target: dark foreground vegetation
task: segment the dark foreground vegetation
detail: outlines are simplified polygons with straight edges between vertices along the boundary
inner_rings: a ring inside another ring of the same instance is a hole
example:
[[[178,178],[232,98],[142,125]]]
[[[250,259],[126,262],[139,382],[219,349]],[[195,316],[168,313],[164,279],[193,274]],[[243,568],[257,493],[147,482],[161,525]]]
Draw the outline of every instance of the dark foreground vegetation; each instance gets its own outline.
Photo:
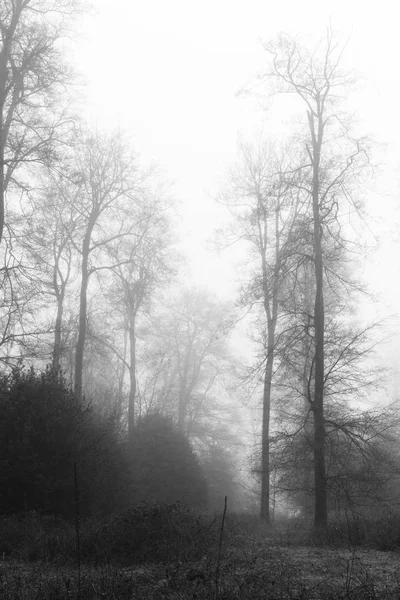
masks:
[[[318,533],[305,521],[297,519],[283,521],[271,527],[261,526],[256,516],[227,514],[222,528],[222,514],[198,513],[181,504],[140,504],[127,511],[109,518],[85,520],[77,529],[76,524],[33,513],[2,518],[0,528],[0,598],[48,599],[65,598],[98,599],[102,598],[129,599],[258,599],[396,599],[400,594],[397,551],[400,546],[400,519],[390,514],[335,522],[326,530]],[[77,533],[80,541],[78,550]]]
[[[303,599],[397,599],[400,595],[397,552],[400,547],[400,519],[394,503],[370,502],[358,510],[342,509],[340,518],[331,513],[328,528],[316,528],[305,518],[276,518],[272,526],[249,514],[241,515],[233,511],[235,494],[228,496],[228,511],[224,509],[223,490],[233,489],[227,462],[220,453],[207,462],[170,418],[159,412],[149,413],[136,421],[131,438],[123,435],[112,412],[102,414],[83,398],[77,398],[62,376],[51,368],[40,372],[20,366],[0,379],[0,596],[4,599],[170,599]],[[308,514],[298,501],[297,513]]]

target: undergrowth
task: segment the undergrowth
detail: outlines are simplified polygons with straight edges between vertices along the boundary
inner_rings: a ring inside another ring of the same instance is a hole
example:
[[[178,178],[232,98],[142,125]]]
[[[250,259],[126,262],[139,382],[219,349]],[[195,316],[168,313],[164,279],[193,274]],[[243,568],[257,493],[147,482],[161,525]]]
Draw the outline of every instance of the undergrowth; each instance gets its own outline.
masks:
[[[85,521],[81,525],[82,572],[79,586],[76,559],[76,538],[73,524],[33,513],[0,519],[0,597],[5,600],[20,598],[27,600],[121,598],[158,600],[169,599],[257,600],[263,598],[286,600],[359,600],[392,600],[400,598],[400,584],[397,578],[397,558],[394,567],[391,562],[394,555],[370,552],[365,555],[356,549],[364,547],[386,550],[398,549],[399,543],[399,526],[394,515],[382,514],[379,519],[364,516],[362,521],[336,520],[325,531],[315,532],[305,520],[295,519],[273,526],[261,525],[257,517],[229,514],[224,524],[221,560],[217,571],[218,547],[221,530],[221,514],[198,514],[181,505],[142,504],[109,519]]]
[[[315,529],[310,520],[298,518],[289,519],[275,529],[275,534],[281,544],[291,546],[331,546],[339,548],[367,548],[382,551],[395,551],[400,549],[400,515],[396,512],[389,510],[383,510],[378,514],[372,511],[345,516],[331,518],[327,527],[322,529]]]

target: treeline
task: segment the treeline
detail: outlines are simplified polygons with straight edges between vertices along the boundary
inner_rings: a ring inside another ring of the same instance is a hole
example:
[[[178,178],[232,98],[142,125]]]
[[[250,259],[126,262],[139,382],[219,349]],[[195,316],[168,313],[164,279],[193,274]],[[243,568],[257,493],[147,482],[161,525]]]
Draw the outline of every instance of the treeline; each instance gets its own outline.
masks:
[[[82,6],[72,0],[6,0],[0,7],[2,46],[0,54],[0,232],[1,248],[0,359],[4,367],[1,400],[3,510],[43,510],[67,516],[73,505],[73,464],[77,465],[84,512],[111,511],[143,500],[186,501],[193,506],[220,507],[226,494],[234,507],[250,500],[239,487],[243,429],[250,424],[241,402],[247,393],[261,405],[254,429],[261,438],[252,459],[263,520],[270,521],[273,506],[284,503],[306,515],[314,513],[315,526],[327,526],[329,511],[354,513],[376,502],[397,503],[397,412],[395,406],[377,407],[368,404],[381,388],[383,374],[375,364],[374,351],[379,339],[379,324],[366,325],[356,319],[358,301],[367,297],[356,272],[365,248],[362,230],[364,204],[359,182],[369,171],[371,151],[369,141],[356,135],[340,104],[353,85],[353,76],[340,71],[341,51],[331,30],[314,50],[285,35],[266,47],[268,66],[263,81],[266,97],[288,95],[295,98],[293,133],[280,145],[267,141],[240,144],[237,162],[220,197],[232,216],[231,227],[222,233],[229,243],[244,243],[247,260],[238,302],[221,303],[209,292],[182,285],[183,258],[177,250],[176,224],[178,212],[167,185],[154,168],[146,168],[123,135],[91,130],[72,112],[73,78],[60,50],[65,27]],[[242,308],[258,356],[246,371],[229,349],[229,339]]]

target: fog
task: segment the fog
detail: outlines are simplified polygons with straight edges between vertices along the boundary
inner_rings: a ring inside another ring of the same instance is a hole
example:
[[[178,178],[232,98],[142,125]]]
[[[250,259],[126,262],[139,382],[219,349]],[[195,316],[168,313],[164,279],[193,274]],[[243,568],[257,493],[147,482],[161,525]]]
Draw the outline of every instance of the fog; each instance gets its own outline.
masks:
[[[71,563],[75,597],[85,597],[83,572],[94,564],[132,568],[129,593],[143,598],[145,588],[168,597],[236,598],[291,597],[301,578],[293,566],[308,560],[312,546],[336,547],[348,577],[339,581],[326,553],[330,585],[314,574],[304,581],[304,597],[353,597],[358,589],[352,571],[360,548],[394,551],[399,549],[399,387],[400,383],[399,144],[397,17],[394,6],[371,7],[359,2],[288,2],[272,7],[262,0],[213,2],[98,0],[90,6],[83,0],[6,0],[0,8],[0,323],[0,516],[0,552],[5,560]],[[363,563],[360,588],[365,597],[397,598],[398,584],[391,578],[383,594],[376,565]],[[115,580],[92,573],[94,597],[118,597]],[[15,596],[17,580],[11,577],[6,591]],[[247,593],[242,575],[252,564]],[[274,575],[263,580],[266,563]],[[163,576],[152,571],[168,564]],[[257,543],[263,554],[258,570]]]
[[[237,136],[256,137],[261,130],[279,135],[288,130],[288,117],[285,108],[274,107],[269,111],[262,111],[263,98],[237,94],[255,82],[256,76],[264,71],[266,57],[262,45],[281,31],[319,40],[330,22],[347,46],[343,59],[345,66],[355,70],[361,79],[358,93],[353,94],[352,106],[361,133],[370,135],[386,147],[377,153],[384,164],[380,182],[373,189],[380,195],[371,202],[371,212],[385,220],[378,227],[389,247],[391,242],[385,234],[387,229],[394,229],[392,216],[396,208],[398,138],[397,95],[400,83],[393,61],[397,54],[394,7],[390,3],[379,15],[369,6],[356,2],[314,2],[282,4],[272,8],[259,0],[247,3],[207,2],[197,7],[177,0],[167,5],[161,1],[146,2],[137,7],[121,0],[110,5],[104,0],[96,3],[96,16],[87,17],[81,30],[82,37],[76,52],[76,64],[87,80],[86,98],[83,107],[96,123],[111,127],[119,126],[133,134],[136,146],[144,160],[158,162],[174,183],[174,195],[183,202],[183,227],[189,234],[186,241],[193,263],[193,277],[202,283],[213,281],[211,286],[223,295],[227,286],[234,286],[234,273],[224,274],[229,265],[221,266],[214,275],[215,263],[204,251],[204,243],[223,217],[213,200],[236,154]],[[387,291],[387,298],[394,302],[394,291]],[[207,278],[204,273],[203,263],[207,262]],[[394,261],[388,271],[398,268]]]

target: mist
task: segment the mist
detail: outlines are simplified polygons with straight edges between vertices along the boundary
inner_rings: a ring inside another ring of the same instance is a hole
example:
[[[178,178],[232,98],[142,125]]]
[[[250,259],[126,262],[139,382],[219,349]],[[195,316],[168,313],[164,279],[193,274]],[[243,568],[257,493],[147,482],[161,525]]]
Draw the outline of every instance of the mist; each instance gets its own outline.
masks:
[[[90,6],[85,0],[4,0],[0,10],[0,323],[0,554],[4,597],[42,597],[234,598],[291,597],[314,598],[398,597],[395,561],[399,545],[399,299],[398,122],[396,101],[400,80],[393,63],[397,53],[394,9],[377,13],[365,5],[333,2],[268,6],[258,0],[246,4],[208,1],[197,6],[182,1],[135,3],[101,0]]]

